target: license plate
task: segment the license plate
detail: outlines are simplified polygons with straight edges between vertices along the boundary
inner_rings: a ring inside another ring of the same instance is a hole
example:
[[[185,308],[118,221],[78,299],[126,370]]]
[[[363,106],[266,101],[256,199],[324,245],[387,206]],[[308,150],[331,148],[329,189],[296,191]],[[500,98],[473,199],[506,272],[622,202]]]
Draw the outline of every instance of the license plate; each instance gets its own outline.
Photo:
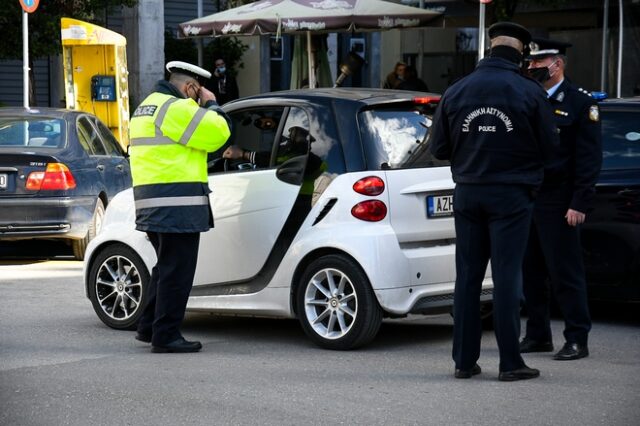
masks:
[[[453,216],[453,195],[444,195],[440,196],[427,196],[427,217],[442,217]]]
[[[7,187],[7,174],[0,174],[0,189],[6,189]]]

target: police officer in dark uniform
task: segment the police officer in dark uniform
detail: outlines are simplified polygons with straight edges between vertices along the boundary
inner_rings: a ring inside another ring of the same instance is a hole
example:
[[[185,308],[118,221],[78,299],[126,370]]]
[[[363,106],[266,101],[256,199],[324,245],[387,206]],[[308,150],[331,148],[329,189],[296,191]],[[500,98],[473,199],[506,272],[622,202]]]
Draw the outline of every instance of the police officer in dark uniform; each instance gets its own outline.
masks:
[[[554,355],[555,360],[573,360],[588,356],[588,335],[591,325],[587,301],[585,275],[579,238],[579,225],[583,223],[591,202],[602,161],[600,120],[597,103],[587,92],[572,85],[565,77],[566,60],[565,51],[571,44],[545,39],[535,39],[531,45],[529,74],[541,83],[547,91],[559,130],[561,143],[558,153],[561,160],[557,167],[546,171],[545,179],[535,203],[531,233],[524,263],[524,292],[528,317],[525,336],[520,345],[521,352],[553,352],[549,315],[549,287],[546,280],[548,276],[560,309],[565,321],[564,337],[566,342],[561,350]]]
[[[434,118],[430,150],[437,159],[450,159],[453,178],[455,182],[454,205],[456,236],[456,282],[454,298],[454,323],[453,354],[456,378],[468,378],[481,372],[478,363],[481,339],[480,296],[482,282],[490,259],[494,286],[493,300],[495,332],[500,356],[499,381],[512,381],[539,377],[539,371],[526,366],[519,350],[520,320],[519,309],[522,287],[522,262],[529,232],[533,203],[532,192],[542,182],[544,167],[553,160],[558,141],[552,113],[546,94],[538,83],[522,75],[523,50],[532,38],[525,28],[513,23],[502,22],[490,26],[491,56],[483,59],[472,73],[449,87],[442,98]]]

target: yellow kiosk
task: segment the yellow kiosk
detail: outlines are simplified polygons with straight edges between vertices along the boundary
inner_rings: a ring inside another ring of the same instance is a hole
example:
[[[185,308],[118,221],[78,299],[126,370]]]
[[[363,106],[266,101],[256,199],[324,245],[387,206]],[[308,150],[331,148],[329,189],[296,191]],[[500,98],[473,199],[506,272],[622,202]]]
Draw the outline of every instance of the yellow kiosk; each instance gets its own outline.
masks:
[[[61,18],[61,26],[66,102],[66,108],[88,112],[97,116],[110,128],[121,145],[125,150],[129,143],[129,107],[128,74],[126,56],[126,40],[122,35],[90,23],[68,18]]]

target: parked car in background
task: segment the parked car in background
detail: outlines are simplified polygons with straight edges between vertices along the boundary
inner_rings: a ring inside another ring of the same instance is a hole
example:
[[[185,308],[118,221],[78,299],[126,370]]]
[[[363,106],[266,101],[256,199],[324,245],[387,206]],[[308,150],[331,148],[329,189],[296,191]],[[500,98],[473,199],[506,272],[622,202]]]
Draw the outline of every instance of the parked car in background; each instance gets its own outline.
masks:
[[[298,318],[306,334],[319,346],[334,349],[349,349],[364,345],[375,337],[383,317],[400,317],[412,313],[449,313],[452,307],[455,273],[455,235],[452,204],[453,183],[448,163],[434,159],[426,149],[431,121],[439,96],[417,92],[370,89],[313,89],[264,94],[228,103],[222,106],[234,123],[230,143],[255,153],[255,163],[211,158],[209,171],[210,199],[216,227],[201,235],[199,257],[188,310],[223,314]],[[86,291],[99,318],[110,327],[124,329],[133,327],[141,314],[151,270],[157,258],[145,234],[135,230],[135,211],[131,189],[118,194],[107,210],[102,231],[88,246],[84,271]],[[492,296],[492,281],[487,276],[482,289],[482,300],[489,301]]]
[[[106,207],[117,193],[131,186],[130,168],[126,154],[106,125],[93,115],[77,111],[47,108],[26,109],[22,108],[0,108],[0,240],[7,241],[23,239],[65,239],[72,245],[73,253],[77,259],[83,259],[87,244],[97,233],[101,225]]]
[[[625,99],[612,99],[600,102],[603,141],[603,164],[596,188],[596,193],[593,211],[589,212],[581,233],[589,296],[593,299],[640,302],[640,97]]]

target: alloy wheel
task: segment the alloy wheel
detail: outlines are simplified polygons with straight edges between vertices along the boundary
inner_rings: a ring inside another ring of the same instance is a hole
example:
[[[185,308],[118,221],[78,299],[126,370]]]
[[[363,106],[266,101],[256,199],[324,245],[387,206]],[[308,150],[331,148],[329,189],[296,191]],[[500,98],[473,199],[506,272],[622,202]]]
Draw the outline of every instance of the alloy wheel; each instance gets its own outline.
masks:
[[[98,303],[104,313],[109,317],[119,321],[130,319],[140,307],[142,292],[142,280],[136,266],[127,258],[119,255],[115,255],[106,259],[99,267],[95,284],[95,292]]]
[[[315,332],[320,336],[326,339],[338,339],[346,335],[353,325],[358,313],[358,299],[353,284],[347,275],[339,270],[331,268],[325,268],[314,274],[307,284],[304,301],[304,306],[307,320]]]

